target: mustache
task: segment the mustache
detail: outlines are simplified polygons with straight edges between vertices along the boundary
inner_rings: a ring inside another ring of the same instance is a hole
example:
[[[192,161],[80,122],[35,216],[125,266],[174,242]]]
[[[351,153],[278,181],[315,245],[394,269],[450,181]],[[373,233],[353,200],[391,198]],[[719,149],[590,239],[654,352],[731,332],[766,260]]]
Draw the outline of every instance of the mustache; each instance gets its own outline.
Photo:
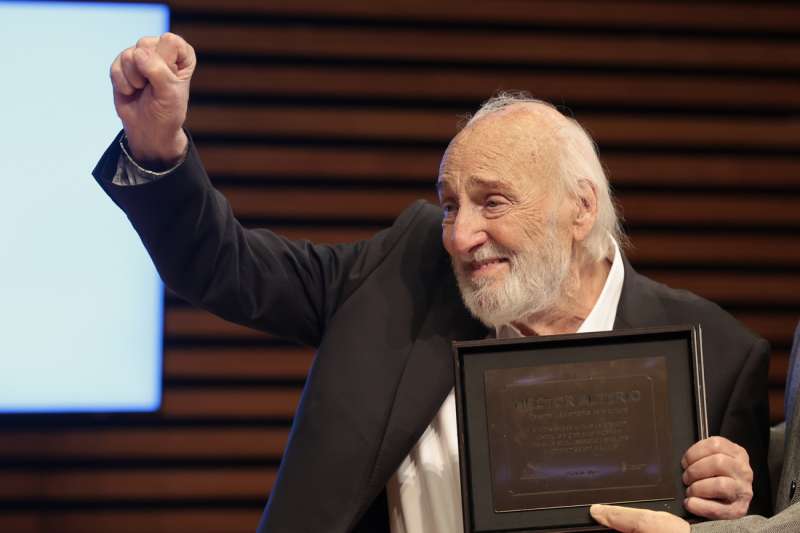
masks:
[[[502,246],[495,243],[486,243],[473,253],[463,262],[467,263],[484,261],[497,258],[502,259],[512,259],[516,254],[512,251]]]

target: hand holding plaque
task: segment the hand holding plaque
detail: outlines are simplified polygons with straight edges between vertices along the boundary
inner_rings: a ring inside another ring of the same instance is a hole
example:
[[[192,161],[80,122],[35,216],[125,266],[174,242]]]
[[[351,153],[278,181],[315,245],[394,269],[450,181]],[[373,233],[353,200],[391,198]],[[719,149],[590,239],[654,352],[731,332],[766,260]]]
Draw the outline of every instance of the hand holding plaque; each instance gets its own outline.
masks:
[[[733,519],[742,517],[746,514],[753,495],[752,485],[753,473],[746,450],[740,446],[723,437],[715,436],[696,443],[688,449],[681,462],[684,469],[683,481],[687,486],[686,497],[686,508],[693,514],[712,519]]]

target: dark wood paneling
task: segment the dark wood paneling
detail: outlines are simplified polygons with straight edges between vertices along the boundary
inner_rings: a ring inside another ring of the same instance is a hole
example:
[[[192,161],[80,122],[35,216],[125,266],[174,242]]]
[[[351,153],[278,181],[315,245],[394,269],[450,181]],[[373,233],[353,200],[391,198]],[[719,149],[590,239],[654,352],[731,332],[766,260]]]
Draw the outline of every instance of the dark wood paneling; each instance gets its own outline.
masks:
[[[230,0],[222,4],[209,0],[176,0],[170,3],[185,13],[200,12],[232,13],[324,17],[330,16],[389,21],[433,21],[485,23],[536,23],[578,28],[595,27],[614,29],[619,28],[643,28],[695,29],[702,31],[723,30],[777,32],[797,32],[800,28],[800,9],[784,5],[756,4],[730,6],[723,2],[685,2],[582,0],[570,0],[555,2],[548,0],[511,0],[479,1],[467,3],[454,0],[444,0],[434,4],[420,0],[375,2],[370,0],[350,0],[334,3],[323,0],[296,2],[248,0]]]
[[[221,190],[239,217],[259,218],[347,220],[359,219],[374,220],[390,220],[399,214],[410,204],[419,199],[435,203],[436,196],[432,188],[401,190],[360,188],[356,189],[308,189],[300,187],[273,187],[221,186]],[[730,195],[685,193],[679,194],[623,193],[616,195],[626,222],[631,225],[678,225],[709,224],[715,227],[773,227],[783,225],[794,227],[800,226],[800,210],[796,208],[798,200],[791,196],[742,194]]]
[[[154,428],[101,427],[97,428],[41,428],[16,431],[12,438],[0,438],[0,455],[4,464],[35,460],[68,465],[88,460],[101,461],[184,460],[201,460],[233,461],[246,458],[265,459],[275,459],[280,458],[288,436],[288,428],[231,427],[222,429],[214,427],[167,427]]]
[[[747,37],[721,40],[702,36],[668,37],[648,34],[596,35],[590,39],[582,32],[553,34],[548,32],[468,29],[438,29],[349,27],[344,28],[310,24],[305,22],[258,26],[252,24],[230,23],[224,24],[175,22],[173,29],[206,53],[359,60],[511,64],[529,64],[646,67],[657,64],[670,69],[701,68],[712,70],[744,69],[792,72],[800,66],[800,45],[794,42],[775,42]]]
[[[388,180],[418,183],[432,188],[435,182],[443,149],[402,147],[390,148],[304,145],[278,146],[264,142],[244,142],[233,145],[208,142],[201,139],[198,143],[204,162],[212,175],[241,178],[276,178],[302,181],[308,179],[342,180],[381,183]],[[800,161],[795,157],[740,154],[726,155],[687,153],[673,154],[628,152],[623,153],[613,152],[603,154],[602,158],[614,187],[675,187],[685,189],[713,187],[717,189],[746,188],[793,190],[800,191]]]
[[[190,499],[200,500],[212,498],[234,500],[263,498],[267,494],[276,474],[275,467],[215,468],[210,467],[182,468],[158,467],[84,469],[0,469],[0,497],[4,500],[22,501],[26,500],[82,502],[153,500],[180,501]]]
[[[469,109],[460,112],[377,108],[318,107],[314,108],[205,106],[198,105],[193,107],[188,126],[197,134],[214,135],[234,134],[303,137],[334,140],[354,138],[447,143],[458,131],[456,125]],[[790,150],[800,148],[800,118],[757,118],[747,117],[725,118],[700,118],[690,116],[633,116],[622,114],[612,116],[587,114],[578,117],[599,144],[623,144],[631,147],[646,146],[666,147],[673,146],[685,146],[713,148],[726,147],[784,149]]]
[[[573,105],[650,106],[685,106],[696,110],[752,106],[758,109],[797,108],[800,103],[800,85],[793,79],[755,79],[749,76],[723,77],[703,74],[685,75],[646,73],[571,72],[567,70],[553,73],[529,68],[506,69],[488,71],[473,67],[377,66],[320,65],[294,66],[262,64],[243,65],[239,64],[207,63],[198,70],[193,81],[194,94],[207,95],[292,96],[359,99],[367,102],[380,99],[436,101],[446,102],[481,101],[498,90],[528,89],[542,99],[558,102],[569,102]]]
[[[256,508],[244,510],[236,507],[209,510],[200,505],[190,506],[176,510],[153,509],[145,505],[138,509],[128,510],[119,510],[99,508],[88,510],[66,510],[47,509],[39,511],[16,511],[0,513],[0,531],[18,533],[41,533],[46,532],[73,533],[93,533],[104,532],[125,533],[174,533],[178,531],[189,531],[193,533],[228,533],[238,531],[253,531],[260,515],[260,509]]]
[[[192,348],[172,348],[167,350],[165,356],[165,377],[169,379],[257,379],[284,378],[303,379],[308,372],[314,352],[308,348],[285,347],[285,346],[261,348],[205,347],[200,346]],[[172,317],[176,310],[167,311],[171,323],[174,319]]]

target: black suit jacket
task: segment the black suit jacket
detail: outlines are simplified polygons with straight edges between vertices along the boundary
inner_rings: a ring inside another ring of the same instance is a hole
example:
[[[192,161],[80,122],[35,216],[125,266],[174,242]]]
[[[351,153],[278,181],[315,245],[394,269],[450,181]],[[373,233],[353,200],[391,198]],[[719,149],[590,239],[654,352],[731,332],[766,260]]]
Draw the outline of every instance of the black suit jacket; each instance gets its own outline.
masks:
[[[245,230],[237,222],[224,198],[211,185],[193,145],[187,159],[174,173],[144,186],[120,187],[111,184],[120,152],[115,141],[93,171],[98,183],[126,213],[142,239],[166,284],[185,299],[229,320],[319,347],[294,419],[290,439],[258,531],[265,532],[334,532],[387,530],[384,485],[433,418],[454,382],[450,345],[452,340],[484,338],[487,330],[464,309],[441,240],[441,211],[424,201],[411,205],[390,228],[363,242],[333,246],[288,241],[265,230]],[[750,453],[756,475],[754,509],[764,513],[770,506],[766,461],[768,422],[766,393],[767,343],[751,334],[716,305],[684,291],[675,291],[639,275],[626,262],[624,286],[614,328],[699,323],[703,325],[710,431],[742,444]]]

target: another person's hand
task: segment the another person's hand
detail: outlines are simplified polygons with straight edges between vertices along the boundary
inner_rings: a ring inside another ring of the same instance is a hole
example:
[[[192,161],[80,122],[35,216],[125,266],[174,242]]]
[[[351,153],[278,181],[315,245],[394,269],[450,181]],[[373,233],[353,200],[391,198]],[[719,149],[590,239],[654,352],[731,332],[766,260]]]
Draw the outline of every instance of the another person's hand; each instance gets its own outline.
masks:
[[[753,475],[746,449],[722,437],[714,436],[696,443],[689,448],[680,462],[684,468],[683,481],[687,487],[685,505],[686,509],[696,515],[711,519],[730,519],[742,517],[746,514],[753,495],[752,487]]]
[[[110,70],[116,110],[123,124],[131,154],[138,162],[168,168],[179,161],[186,149],[188,140],[182,129],[187,113],[190,81],[196,65],[195,51],[183,38],[171,33],[166,33],[158,37],[143,37],[132,47],[121,52],[114,61]]]
[[[605,526],[623,533],[689,533],[690,529],[689,523],[677,516],[664,512],[659,512],[648,510],[606,505],[592,505],[589,511],[595,520]]]

